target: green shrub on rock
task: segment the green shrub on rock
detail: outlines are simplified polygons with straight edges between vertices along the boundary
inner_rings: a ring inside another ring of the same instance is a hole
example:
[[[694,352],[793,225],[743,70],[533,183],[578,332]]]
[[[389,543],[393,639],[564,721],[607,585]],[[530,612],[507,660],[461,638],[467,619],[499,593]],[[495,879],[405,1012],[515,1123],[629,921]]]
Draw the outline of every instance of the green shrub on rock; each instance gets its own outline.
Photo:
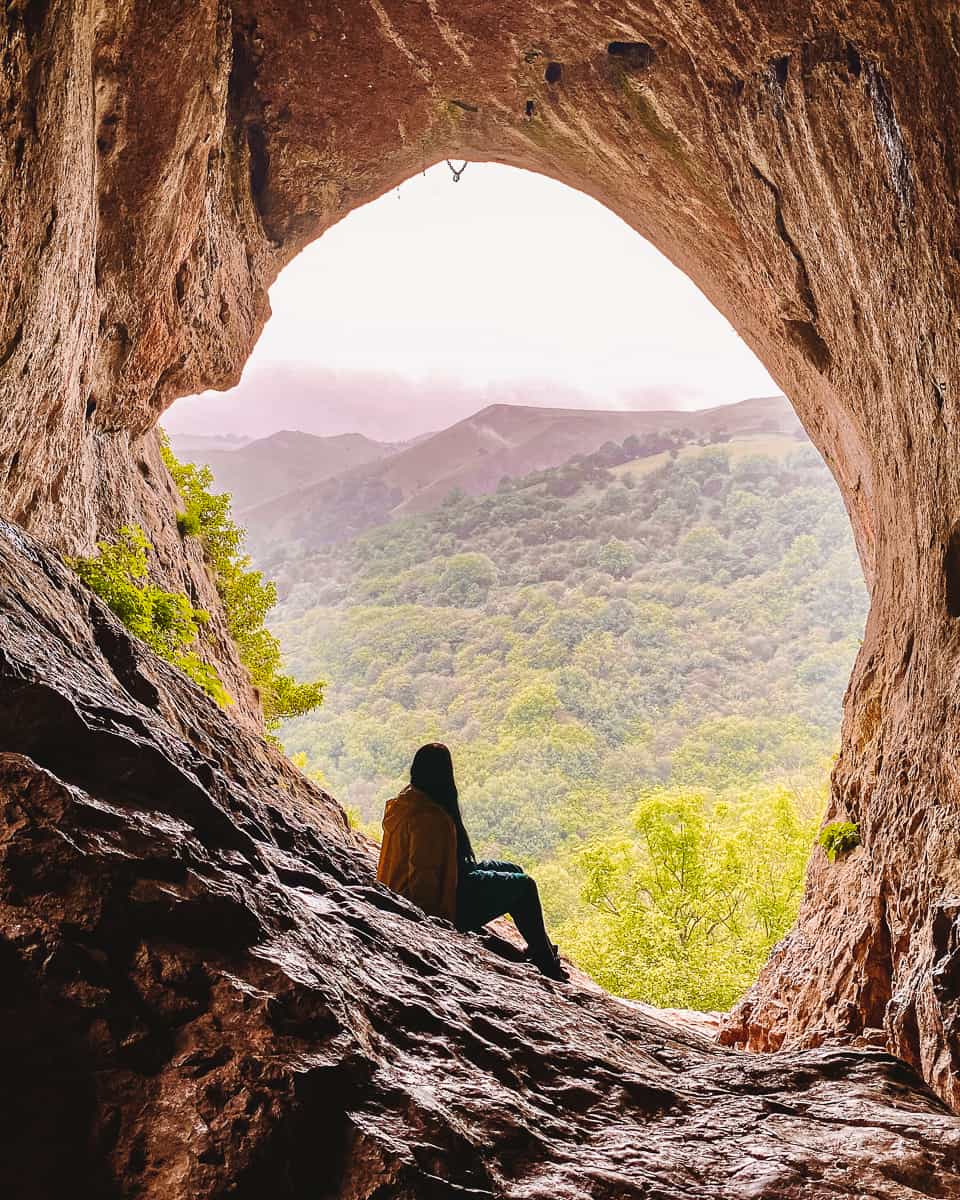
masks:
[[[213,477],[209,467],[179,462],[165,437],[161,441],[162,457],[185,503],[185,511],[177,517],[181,533],[199,537],[224,609],[228,632],[236,645],[240,659],[260,694],[267,728],[274,731],[283,720],[309,712],[322,704],[324,683],[318,681],[300,683],[282,672],[282,660],[279,641],[265,626],[266,615],[277,603],[277,587],[251,566],[250,557],[243,552],[244,531],[231,518],[229,493],[212,493]]]
[[[165,591],[149,580],[147,556],[152,547],[139,525],[120,528],[116,542],[98,541],[98,555],[67,560],[85,585],[97,594],[132,633],[159,655],[183,671],[222,707],[232,702],[216,671],[188,648],[196,642],[204,625],[209,621],[209,613],[193,606],[185,594]]]
[[[178,529],[182,537],[193,536],[199,535],[201,531],[201,524],[199,515],[194,511],[185,511],[177,514],[177,523]]]
[[[821,830],[818,839],[818,843],[825,851],[831,862],[835,862],[837,858],[851,851],[861,844],[859,830],[857,825],[848,821],[830,823]]]

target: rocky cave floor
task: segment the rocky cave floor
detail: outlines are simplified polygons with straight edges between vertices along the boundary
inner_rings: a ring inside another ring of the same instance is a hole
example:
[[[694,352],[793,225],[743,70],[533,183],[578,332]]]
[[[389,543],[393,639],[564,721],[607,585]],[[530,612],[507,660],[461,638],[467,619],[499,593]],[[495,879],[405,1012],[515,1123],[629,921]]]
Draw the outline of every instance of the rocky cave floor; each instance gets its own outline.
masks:
[[[85,1194],[106,1197],[515,1197],[519,1198],[960,1197],[960,1123],[905,1064],[878,1049],[831,1046],[798,1053],[748,1054],[722,1048],[686,1020],[616,1000],[577,980],[557,986],[475,936],[461,936],[375,884],[369,846],[350,832],[337,804],[126,633],[51,552],[10,524],[0,522],[0,810],[3,1108],[0,1192],[9,1197],[50,1197],[83,1182]]]

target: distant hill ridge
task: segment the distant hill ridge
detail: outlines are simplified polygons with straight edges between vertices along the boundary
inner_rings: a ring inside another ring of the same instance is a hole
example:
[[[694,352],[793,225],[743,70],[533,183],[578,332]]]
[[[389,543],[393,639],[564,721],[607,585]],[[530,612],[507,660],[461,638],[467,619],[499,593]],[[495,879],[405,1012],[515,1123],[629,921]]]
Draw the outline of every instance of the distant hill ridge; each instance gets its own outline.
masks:
[[[190,456],[213,451],[230,451],[238,449],[254,440],[250,437],[237,434],[217,434],[169,433],[167,435],[175,454],[182,460],[190,460]]]
[[[795,414],[783,396],[744,401],[739,404],[692,412],[665,410],[644,412],[554,409],[504,405],[491,406],[380,465],[381,478],[402,490],[404,498],[397,512],[430,511],[456,486],[470,495],[493,491],[503,476],[514,477],[560,465],[577,453],[591,453],[607,441],[621,442],[625,437],[686,427],[699,435],[725,429],[732,434],[750,431],[788,431],[799,426]]]
[[[211,448],[202,443],[207,440],[174,435],[171,439],[172,447],[181,459],[210,466],[214,476],[216,489],[232,493],[234,514],[242,519],[247,510],[302,487],[317,483],[332,476],[397,453],[405,444],[378,442],[356,433],[327,436],[318,436],[294,430],[281,430],[264,438],[238,444],[237,448],[224,447],[222,443]]]
[[[298,486],[292,469],[285,466],[289,488],[259,504],[236,505],[255,548],[271,542],[300,540],[307,545],[339,540],[388,517],[435,510],[455,488],[473,496],[495,491],[501,479],[559,466],[578,453],[592,453],[609,441],[620,443],[628,436],[687,429],[695,438],[725,432],[731,436],[766,432],[791,434],[801,429],[795,413],[783,396],[751,398],[736,404],[697,411],[605,411],[496,404],[403,448],[385,448],[356,465],[342,459],[340,469]],[[271,437],[224,455],[234,466],[248,468],[254,450],[259,463],[263,455],[273,453],[280,459],[309,459],[310,445],[338,440],[297,434],[291,450],[281,450]],[[222,475],[219,458],[213,468],[218,485],[234,491]],[[385,446],[354,436],[379,451]]]

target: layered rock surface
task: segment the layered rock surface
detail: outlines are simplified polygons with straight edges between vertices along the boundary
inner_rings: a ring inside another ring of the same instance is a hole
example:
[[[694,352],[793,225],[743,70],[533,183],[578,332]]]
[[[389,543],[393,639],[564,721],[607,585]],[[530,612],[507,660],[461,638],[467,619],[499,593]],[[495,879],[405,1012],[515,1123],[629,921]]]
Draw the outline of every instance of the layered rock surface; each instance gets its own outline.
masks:
[[[51,554],[10,524],[0,523],[0,948],[0,1047],[4,1069],[0,1190],[7,1197],[47,1197],[76,1188],[103,1197],[386,1197],[661,1198],[960,1196],[960,1124],[909,1067],[880,1050],[837,1046],[771,1055],[724,1051],[687,1021],[631,1006],[577,983],[559,986],[435,920],[375,883],[371,848],[348,830],[342,810],[261,741],[240,729],[184,678],[136,642]]]

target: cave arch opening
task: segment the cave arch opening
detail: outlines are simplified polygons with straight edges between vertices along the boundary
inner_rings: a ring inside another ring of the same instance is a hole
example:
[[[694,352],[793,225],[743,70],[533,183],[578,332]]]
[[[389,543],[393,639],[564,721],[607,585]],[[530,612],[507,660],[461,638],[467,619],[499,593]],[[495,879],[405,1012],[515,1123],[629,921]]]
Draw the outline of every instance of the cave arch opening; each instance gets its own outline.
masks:
[[[182,454],[209,458],[248,530],[256,564],[279,581],[281,601],[275,627],[295,672],[329,680],[325,706],[282,729],[287,750],[348,804],[356,821],[375,834],[382,801],[397,787],[412,748],[422,740],[447,739],[462,763],[466,815],[491,856],[524,860],[540,877],[548,916],[574,957],[611,991],[671,1007],[724,1008],[744,990],[796,913],[806,863],[826,800],[827,761],[838,735],[840,701],[861,631],[864,597],[848,525],[832,480],[786,402],[709,302],[647,243],[596,202],[549,179],[475,162],[455,190],[442,163],[351,215],[296,259],[273,289],[274,313],[237,394],[181,401],[167,421]],[[190,425],[234,442],[189,445]]]
[[[169,486],[151,429],[173,398],[234,381],[265,319],[265,289],[301,248],[355,207],[445,156],[526,166],[589,192],[663,250],[726,315],[786,391],[842,488],[872,594],[871,615],[846,701],[843,750],[834,772],[834,817],[861,821],[867,840],[841,871],[823,859],[813,871],[798,927],[736,1018],[732,1039],[759,1050],[808,1044],[811,1037],[851,1035],[882,1009],[885,1045],[921,1067],[934,1088],[957,1104],[955,1000],[941,994],[956,940],[943,897],[952,896],[959,828],[947,800],[954,795],[956,635],[949,550],[957,509],[952,318],[958,286],[955,242],[957,112],[940,101],[957,88],[956,32],[937,6],[905,6],[901,23],[869,6],[824,7],[813,24],[805,6],[663,4],[640,12],[606,4],[542,7],[469,5],[264,6],[241,0],[230,8],[182,4],[147,22],[125,17],[96,26],[83,9],[51,8],[32,30],[13,17],[12,98],[42,86],[51,103],[14,105],[10,296],[0,355],[5,512],[68,554],[84,553],[126,523],[142,523],[162,554],[164,574],[216,603],[200,560],[183,555]],[[563,67],[557,83],[544,78],[548,62]],[[53,49],[74,46],[69,62]]]

